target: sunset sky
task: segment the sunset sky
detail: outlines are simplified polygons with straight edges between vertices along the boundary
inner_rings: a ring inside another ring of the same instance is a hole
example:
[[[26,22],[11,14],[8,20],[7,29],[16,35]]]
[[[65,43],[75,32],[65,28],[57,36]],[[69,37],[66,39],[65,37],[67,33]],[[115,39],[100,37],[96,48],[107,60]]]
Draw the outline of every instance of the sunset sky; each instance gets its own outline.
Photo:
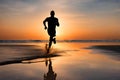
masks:
[[[56,14],[55,16],[59,19],[60,25],[60,27],[57,27],[57,39],[61,40],[72,39],[116,39],[120,39],[120,0],[0,0],[0,39],[8,40],[13,39],[34,39],[48,39],[49,36],[48,35],[46,31],[44,30],[43,21],[46,17],[50,16],[49,14],[51,10],[53,10],[57,13]]]

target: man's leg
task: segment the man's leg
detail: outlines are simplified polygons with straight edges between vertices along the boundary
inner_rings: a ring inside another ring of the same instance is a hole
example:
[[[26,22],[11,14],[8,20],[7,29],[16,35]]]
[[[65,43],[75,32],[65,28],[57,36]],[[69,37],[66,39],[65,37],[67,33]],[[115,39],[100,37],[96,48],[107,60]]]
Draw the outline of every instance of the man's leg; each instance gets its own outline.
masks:
[[[54,38],[50,36],[49,43],[49,49],[51,47],[53,39]]]
[[[55,35],[56,37],[56,31],[54,30],[53,29],[52,34],[53,38],[52,39],[53,43],[56,44],[56,40]]]
[[[56,43],[56,38],[53,38],[53,41],[55,45]]]

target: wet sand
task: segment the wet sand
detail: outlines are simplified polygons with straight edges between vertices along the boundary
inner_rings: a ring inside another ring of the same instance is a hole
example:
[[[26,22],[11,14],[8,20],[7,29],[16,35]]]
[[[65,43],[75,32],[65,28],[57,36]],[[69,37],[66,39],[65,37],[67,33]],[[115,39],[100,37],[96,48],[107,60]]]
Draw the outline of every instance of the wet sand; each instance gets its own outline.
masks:
[[[46,54],[47,52],[45,48],[46,43],[26,43],[28,44],[22,43],[18,44],[0,44],[0,76],[0,80],[45,80],[43,79],[50,80],[120,80],[120,75],[119,77],[120,71],[120,43],[74,43],[66,43],[62,42],[64,43],[58,43],[55,45],[53,45],[51,49],[49,54]],[[12,71],[12,75],[11,73]]]

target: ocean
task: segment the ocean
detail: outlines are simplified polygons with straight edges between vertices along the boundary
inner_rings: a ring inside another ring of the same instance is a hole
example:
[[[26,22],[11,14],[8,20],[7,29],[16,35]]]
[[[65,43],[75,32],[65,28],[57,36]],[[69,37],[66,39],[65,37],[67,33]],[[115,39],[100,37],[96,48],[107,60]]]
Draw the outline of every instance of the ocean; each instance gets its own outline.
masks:
[[[47,41],[36,41],[32,42],[28,41],[26,42],[22,41],[22,42],[17,41],[17,42],[12,41],[5,42],[7,41],[1,41],[0,44],[0,80],[120,80],[120,42],[118,41],[108,41],[110,42],[105,41],[99,42],[101,41],[75,41],[71,40],[73,41],[58,41],[57,44],[53,44],[51,48],[49,53],[47,53],[46,46],[48,45]]]

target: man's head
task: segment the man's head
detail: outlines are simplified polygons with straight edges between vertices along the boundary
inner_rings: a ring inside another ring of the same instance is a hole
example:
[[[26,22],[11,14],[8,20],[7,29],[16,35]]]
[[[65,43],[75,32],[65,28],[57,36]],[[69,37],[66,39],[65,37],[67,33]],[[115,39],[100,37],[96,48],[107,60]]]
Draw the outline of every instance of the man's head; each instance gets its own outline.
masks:
[[[50,12],[50,14],[53,18],[55,14],[55,12],[53,10]]]

